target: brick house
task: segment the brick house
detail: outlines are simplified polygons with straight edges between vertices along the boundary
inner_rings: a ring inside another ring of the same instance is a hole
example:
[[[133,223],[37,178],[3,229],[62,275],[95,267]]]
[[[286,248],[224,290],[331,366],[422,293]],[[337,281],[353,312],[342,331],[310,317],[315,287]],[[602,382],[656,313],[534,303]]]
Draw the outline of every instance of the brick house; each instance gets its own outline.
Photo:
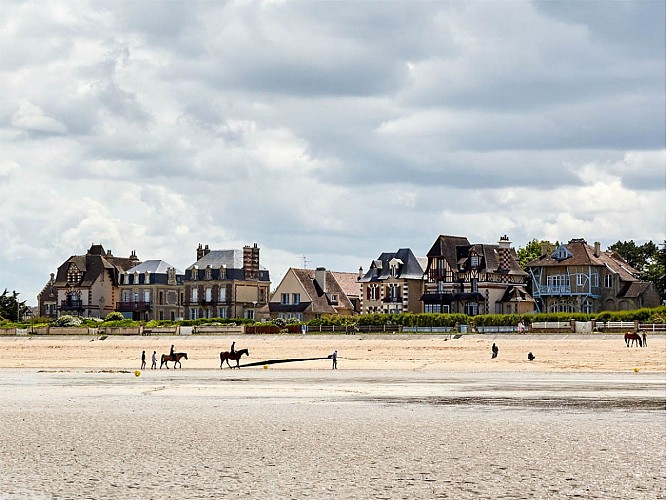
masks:
[[[130,269],[123,272],[120,277],[120,300],[116,304],[116,310],[122,313],[126,317],[139,321],[162,320],[169,320],[174,321],[183,317],[183,273],[163,260],[147,260]]]
[[[114,310],[119,297],[120,274],[141,263],[133,250],[129,258],[114,257],[109,249],[106,253],[102,245],[93,244],[85,255],[76,255],[69,258],[58,268],[53,286],[57,292],[58,315],[71,314],[86,317],[97,317],[102,318]]]
[[[426,258],[417,258],[410,249],[404,248],[397,251],[383,253],[376,259],[372,261],[367,272],[363,275],[363,268],[359,269],[358,281],[361,287],[361,298],[360,309],[362,314],[377,313],[395,314],[409,312],[418,313],[422,311],[422,306],[420,301],[424,288],[424,274],[426,263]]]
[[[255,319],[258,311],[268,303],[270,291],[269,271],[260,266],[260,250],[256,244],[239,249],[221,250],[210,250],[207,244],[204,248],[201,243],[197,249],[197,261],[186,269],[183,281],[184,287],[183,307],[186,319],[209,318],[244,318]]]

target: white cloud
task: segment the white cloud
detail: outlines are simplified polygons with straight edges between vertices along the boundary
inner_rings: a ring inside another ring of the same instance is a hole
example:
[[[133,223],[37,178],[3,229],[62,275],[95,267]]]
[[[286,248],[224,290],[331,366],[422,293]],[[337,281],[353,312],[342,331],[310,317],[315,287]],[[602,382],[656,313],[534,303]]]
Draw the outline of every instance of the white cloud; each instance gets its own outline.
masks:
[[[136,250],[140,258],[162,258],[182,269],[192,264],[198,242],[220,249],[258,242],[264,263],[277,283],[287,266],[301,266],[304,254],[312,265],[354,272],[381,253],[408,246],[422,256],[440,233],[467,235],[471,241],[492,243],[506,233],[518,247],[537,237],[563,241],[577,236],[610,244],[618,240],[662,240],[665,236],[664,5],[659,2],[583,2],[574,14],[558,2],[504,4],[457,2],[410,3],[178,2],[46,3],[29,1],[4,5],[0,36],[0,110],[0,211],[0,285],[20,292],[31,301],[56,267],[72,254],[84,253],[93,241],[121,256]],[[616,18],[641,20],[641,31]]]

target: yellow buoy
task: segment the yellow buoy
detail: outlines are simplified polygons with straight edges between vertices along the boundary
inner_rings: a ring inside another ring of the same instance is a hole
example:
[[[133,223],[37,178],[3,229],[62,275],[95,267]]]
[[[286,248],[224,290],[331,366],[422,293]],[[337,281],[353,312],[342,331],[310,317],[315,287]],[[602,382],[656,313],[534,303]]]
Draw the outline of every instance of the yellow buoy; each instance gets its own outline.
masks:
[[[141,371],[139,370],[135,370],[134,373],[135,376],[138,377],[141,375]]]
[[[264,365],[263,366],[264,369],[268,369],[268,365],[266,364]]]
[[[633,369],[635,373],[638,373],[639,372],[639,368],[637,367],[636,367]]]

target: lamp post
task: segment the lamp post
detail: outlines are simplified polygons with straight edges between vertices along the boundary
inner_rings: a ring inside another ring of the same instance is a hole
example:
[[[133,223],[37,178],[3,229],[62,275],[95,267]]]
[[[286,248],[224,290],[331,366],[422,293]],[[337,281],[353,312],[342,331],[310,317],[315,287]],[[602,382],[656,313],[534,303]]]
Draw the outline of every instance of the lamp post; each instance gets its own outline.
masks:
[[[17,310],[17,323],[20,322],[20,304],[18,296],[20,295],[20,293],[16,293],[15,298],[16,296]]]

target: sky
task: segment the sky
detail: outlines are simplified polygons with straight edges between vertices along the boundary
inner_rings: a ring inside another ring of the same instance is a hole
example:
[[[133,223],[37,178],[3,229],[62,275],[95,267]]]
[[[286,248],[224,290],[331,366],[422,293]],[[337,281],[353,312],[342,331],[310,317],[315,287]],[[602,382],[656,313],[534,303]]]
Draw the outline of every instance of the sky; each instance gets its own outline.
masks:
[[[0,289],[16,290],[29,306],[57,268],[72,255],[84,255],[93,242],[123,258],[135,250],[140,260],[161,259],[182,270],[195,263],[198,244],[225,250],[257,243],[275,289],[289,267],[325,268],[355,273],[382,253],[407,248],[424,257],[440,234],[466,236],[471,242],[493,244],[506,234],[518,250],[533,239],[601,241],[603,249],[620,240],[663,242],[665,238],[665,1],[440,1],[205,1],[1,1],[0,31]]]

